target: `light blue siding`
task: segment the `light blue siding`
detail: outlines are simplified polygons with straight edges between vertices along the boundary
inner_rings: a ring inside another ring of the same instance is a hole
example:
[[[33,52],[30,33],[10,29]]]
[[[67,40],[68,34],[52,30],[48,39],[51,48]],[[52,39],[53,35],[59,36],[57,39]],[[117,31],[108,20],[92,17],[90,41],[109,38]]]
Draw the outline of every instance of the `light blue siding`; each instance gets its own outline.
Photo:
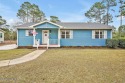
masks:
[[[92,30],[73,30],[73,39],[60,39],[60,42],[61,46],[103,46],[107,45],[105,43],[106,39],[92,39]],[[42,44],[42,30],[48,30],[52,33],[49,33],[50,43],[51,44],[56,44],[58,43],[57,38],[58,40],[58,29],[36,29],[36,31],[38,34],[36,35],[36,39],[40,39],[40,44]],[[25,30],[18,30],[18,39],[19,43],[18,41],[19,46],[32,46],[33,44],[33,36],[25,36]],[[111,30],[107,30],[107,38],[110,39],[111,37]]]
[[[73,30],[73,39],[60,39],[60,46],[106,46],[105,41],[107,40],[105,39],[92,39],[92,30]],[[40,39],[40,44],[42,44],[42,30],[49,30],[50,33],[49,34],[50,44],[57,44],[58,42],[58,29],[59,27],[55,25],[51,24],[47,22],[42,24],[41,24],[37,26],[35,26],[36,30],[36,31],[38,34],[36,35],[36,39]],[[22,29],[18,29],[18,46],[33,46],[33,36],[26,36],[25,31],[27,30]],[[110,39],[111,37],[111,30],[107,30],[107,39]]]
[[[33,44],[33,36],[26,36],[25,31],[24,29],[21,30],[20,28],[18,31],[18,46],[32,46]]]
[[[112,35],[111,30],[107,30],[107,38],[110,39],[111,39],[111,33]]]
[[[105,46],[106,44],[105,43],[106,39],[92,39],[92,30],[73,30],[73,39],[61,39],[61,46]],[[107,38],[111,38],[111,30],[108,30],[107,33]]]
[[[37,28],[45,28],[43,29],[50,28],[60,28],[58,26],[51,24],[47,22],[42,24],[41,24],[37,26],[34,27]]]

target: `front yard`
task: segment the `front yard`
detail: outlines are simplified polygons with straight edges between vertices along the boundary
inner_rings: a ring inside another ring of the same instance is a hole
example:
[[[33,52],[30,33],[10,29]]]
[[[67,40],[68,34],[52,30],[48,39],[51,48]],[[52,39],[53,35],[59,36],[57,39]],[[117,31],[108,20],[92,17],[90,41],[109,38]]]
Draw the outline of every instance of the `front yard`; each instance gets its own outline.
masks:
[[[0,62],[2,60],[13,59],[18,58],[25,55],[26,54],[27,54],[33,51],[33,49],[16,49],[12,50],[0,51]]]
[[[49,49],[43,54],[35,60],[25,63],[13,66],[5,67],[0,68],[0,82],[22,83],[124,83],[125,81],[125,50],[118,50],[102,49],[98,50],[100,49]],[[1,52],[0,54],[1,56]]]

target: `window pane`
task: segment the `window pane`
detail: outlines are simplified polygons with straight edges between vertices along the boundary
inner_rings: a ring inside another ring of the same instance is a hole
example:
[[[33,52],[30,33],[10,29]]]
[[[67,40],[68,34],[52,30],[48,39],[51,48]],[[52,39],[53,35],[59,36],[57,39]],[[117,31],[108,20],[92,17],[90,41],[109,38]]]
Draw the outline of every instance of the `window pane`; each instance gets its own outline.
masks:
[[[0,33],[0,38],[2,38],[2,33]]]
[[[66,38],[70,38],[70,35],[66,35]]]
[[[65,31],[63,30],[61,30],[61,35],[65,35]]]
[[[104,37],[104,30],[100,30],[100,38],[103,39]]]
[[[95,32],[95,34],[99,34],[99,32]]]
[[[104,35],[100,35],[100,38],[103,39],[104,37]]]
[[[99,30],[95,30],[95,38],[97,38],[98,40],[99,36]]]
[[[65,30],[61,30],[61,38],[65,38]]]
[[[103,35],[104,34],[104,30],[100,30],[100,35]]]
[[[96,37],[98,40],[99,36],[100,35],[95,35],[95,39]]]
[[[65,35],[61,35],[61,38],[65,38]]]
[[[65,34],[64,30],[63,32],[62,30],[61,34]]]
[[[70,31],[68,30],[66,30],[66,34],[70,34]]]
[[[29,32],[29,36],[33,36],[32,32],[34,31],[32,30],[27,31]]]

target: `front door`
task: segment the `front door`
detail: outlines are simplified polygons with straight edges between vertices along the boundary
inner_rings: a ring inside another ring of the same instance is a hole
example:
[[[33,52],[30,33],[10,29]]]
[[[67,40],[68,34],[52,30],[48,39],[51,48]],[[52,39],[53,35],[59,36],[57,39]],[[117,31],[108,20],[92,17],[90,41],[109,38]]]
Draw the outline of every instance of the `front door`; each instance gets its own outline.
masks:
[[[49,30],[43,30],[42,33],[43,33],[42,36],[43,34],[42,39],[43,41],[42,42],[43,44],[47,44],[47,43],[49,36]]]

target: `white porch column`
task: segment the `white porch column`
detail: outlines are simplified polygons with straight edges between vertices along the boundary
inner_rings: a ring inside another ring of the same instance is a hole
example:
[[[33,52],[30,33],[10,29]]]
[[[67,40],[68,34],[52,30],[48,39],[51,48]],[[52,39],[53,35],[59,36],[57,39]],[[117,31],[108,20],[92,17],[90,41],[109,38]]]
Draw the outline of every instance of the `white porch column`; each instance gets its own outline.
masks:
[[[60,48],[60,27],[58,30],[58,45]]]
[[[34,33],[33,35],[33,46],[35,46],[35,39],[36,35]],[[33,32],[36,32],[34,27]]]

